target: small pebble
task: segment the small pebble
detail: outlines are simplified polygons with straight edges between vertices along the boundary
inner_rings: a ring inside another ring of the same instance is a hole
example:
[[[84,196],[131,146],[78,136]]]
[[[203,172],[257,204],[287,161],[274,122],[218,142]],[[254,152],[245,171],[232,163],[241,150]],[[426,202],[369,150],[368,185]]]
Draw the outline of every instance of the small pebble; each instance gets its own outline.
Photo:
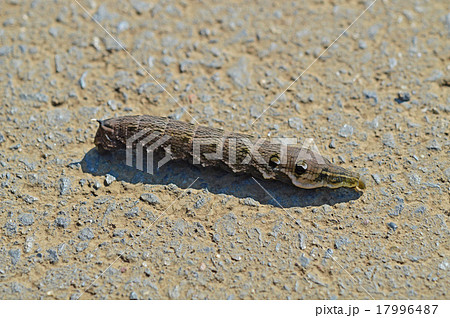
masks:
[[[36,237],[30,236],[26,238],[26,241],[24,245],[25,249],[25,253],[30,253],[32,250],[34,244],[35,238]]]
[[[13,47],[11,46],[4,46],[0,47],[0,56],[3,56],[8,55],[13,52]]]
[[[75,246],[75,249],[77,253],[84,251],[88,246],[89,245],[88,242],[81,242],[79,243]]]
[[[7,253],[10,255],[11,259],[11,263],[14,265],[15,265],[20,261],[21,251],[20,249],[12,249]]]
[[[149,2],[137,0],[132,0],[131,3],[132,6],[135,10],[138,15],[144,14],[151,10],[151,5]]]
[[[138,296],[137,295],[134,291],[130,293],[129,299],[132,300],[138,300]]]
[[[364,90],[363,89],[363,94],[366,99],[372,99],[373,101],[373,105],[375,105],[379,102],[378,101],[377,93],[372,91]]]
[[[54,27],[50,27],[48,32],[50,32],[48,33],[54,37],[57,37],[58,35],[58,28]]]
[[[252,198],[248,197],[247,198],[241,199],[240,198],[240,203],[245,205],[250,206],[256,207],[260,205],[259,202],[258,202]]]
[[[53,249],[48,249],[47,252],[47,258],[50,262],[50,263],[54,264],[58,262],[59,258],[57,253],[58,252]]]
[[[389,66],[391,69],[395,68],[397,64],[397,60],[394,58],[389,58]]]
[[[395,143],[394,137],[392,133],[385,133],[382,138],[382,142],[383,144],[384,145],[391,148],[395,148],[396,144]]]
[[[289,118],[288,123],[290,128],[298,130],[302,129],[303,127],[302,119],[297,117],[291,117],[293,118]]]
[[[17,150],[21,148],[21,144],[20,143],[15,145],[14,145],[9,148],[9,149],[13,150]]]
[[[399,104],[405,102],[410,101],[411,97],[411,96],[409,92],[404,92],[402,91],[398,93],[398,97],[394,100]]]
[[[82,241],[94,239],[94,235],[93,231],[89,228],[84,228],[79,232],[78,237],[78,238],[82,240]]]
[[[148,67],[151,68],[154,66],[154,62],[155,58],[151,56],[149,56],[148,61]]]
[[[236,261],[240,261],[242,259],[241,255],[235,254],[230,256],[232,260]]]
[[[244,88],[250,85],[251,83],[251,78],[250,73],[248,70],[248,60],[244,57],[243,57],[239,59],[239,60],[236,64],[227,70],[227,74],[232,80],[235,85],[240,88]]]
[[[33,204],[35,202],[39,200],[39,199],[28,194],[26,194],[22,196],[22,198],[25,202],[29,204]]]
[[[329,148],[334,149],[336,148],[335,139],[332,139],[329,144]]]
[[[102,185],[101,185],[99,181],[95,181],[93,185],[93,188],[96,190],[100,189]]]
[[[115,177],[109,174],[107,174],[105,178],[105,185],[108,186],[112,184],[116,179]]]
[[[431,76],[424,80],[427,81],[436,81],[440,79],[444,76],[444,74],[441,70],[437,69],[436,69],[432,72]]]
[[[381,183],[381,179],[379,175],[377,174],[372,174],[372,177],[376,183],[376,184],[380,184]]]
[[[129,210],[129,211],[125,213],[125,216],[128,218],[133,218],[138,216],[139,214],[139,209],[138,207],[134,207]]]
[[[128,22],[126,21],[121,21],[117,26],[117,31],[118,33],[128,30],[130,26]]]
[[[69,193],[71,188],[71,181],[70,179],[66,177],[63,177],[59,179],[58,183],[59,187],[60,195],[65,195]]]
[[[354,131],[353,127],[350,125],[345,124],[339,131],[338,133],[340,137],[347,138],[353,135],[353,131]]]
[[[303,232],[299,232],[298,235],[299,248],[303,250],[305,250],[307,246],[306,243],[306,239],[307,237],[305,233]]]
[[[430,141],[427,146],[427,149],[432,150],[434,150],[441,151],[442,149],[441,145],[440,145],[436,139],[435,139],[431,141]]]
[[[71,120],[72,116],[72,114],[70,110],[63,108],[57,108],[47,111],[46,115],[50,125],[55,126],[61,126],[67,123]]]
[[[395,224],[396,223],[390,222],[386,224],[388,225],[387,226],[394,231],[399,227]]]
[[[140,196],[140,199],[152,205],[155,205],[160,203],[160,200],[155,194],[151,193],[145,193]]]
[[[15,223],[10,220],[3,227],[7,236],[12,236],[16,234],[17,232],[17,227],[16,223]]]
[[[208,37],[209,35],[210,37],[211,33],[210,29],[206,28],[201,28],[199,31],[199,35]]]
[[[14,18],[10,18],[6,19],[3,23],[4,28],[5,27],[14,25],[16,21]]]
[[[336,249],[339,249],[344,246],[349,244],[350,242],[350,240],[346,237],[342,237],[340,236],[339,238],[335,239],[334,245]]]
[[[425,213],[427,209],[426,206],[422,205],[423,206],[420,206],[414,210],[414,213],[424,214]]]
[[[55,221],[56,226],[64,228],[68,228],[68,227],[70,223],[70,218],[68,217],[57,217]]]
[[[300,265],[304,268],[307,268],[310,262],[310,260],[303,252],[302,254],[299,258]]]
[[[116,229],[113,233],[113,237],[124,237],[126,230],[122,229]]]
[[[358,44],[359,48],[362,49],[366,49],[368,47],[366,42],[362,40],[360,40]]]
[[[249,111],[250,111],[250,115],[255,118],[256,118],[260,117],[262,112],[258,107],[259,106],[253,105],[251,105]]]
[[[212,238],[213,242],[218,243],[220,240],[220,235],[216,233],[217,234],[214,234]]]
[[[54,58],[55,65],[55,69],[56,73],[60,73],[64,71],[65,66],[61,56],[62,55],[56,54]]]
[[[449,269],[450,269],[450,265],[448,261],[449,260],[445,260],[441,262],[438,266],[439,269],[446,271]]]
[[[85,89],[86,87],[86,79],[88,72],[89,71],[85,71],[81,76],[79,80],[79,84],[81,88],[81,89]]]
[[[29,226],[33,224],[34,222],[34,218],[33,214],[29,213],[24,213],[20,215],[19,215],[18,219],[21,224],[25,226]]]
[[[450,182],[450,167],[445,170],[444,169],[444,173],[448,181]]]
[[[166,65],[164,66],[168,66],[172,63],[175,62],[175,59],[169,56],[164,56],[161,60],[162,64]]]
[[[117,110],[121,104],[114,100],[109,100],[108,99],[107,104],[110,108],[113,111]]]
[[[206,204],[207,201],[205,197],[201,197],[200,199],[196,201],[193,207],[195,208],[193,209],[198,209],[202,207]]]
[[[181,296],[180,295],[179,285],[177,285],[172,289],[170,289],[168,294],[170,299],[177,299]]]

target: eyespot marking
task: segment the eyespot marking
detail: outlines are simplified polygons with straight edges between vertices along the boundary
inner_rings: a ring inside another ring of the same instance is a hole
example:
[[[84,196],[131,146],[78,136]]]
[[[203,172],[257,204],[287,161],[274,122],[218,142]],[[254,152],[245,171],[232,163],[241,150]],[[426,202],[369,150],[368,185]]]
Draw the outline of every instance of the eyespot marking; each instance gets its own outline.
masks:
[[[306,172],[306,171],[308,167],[306,162],[304,161],[299,161],[298,163],[297,161],[295,168],[295,172],[297,175],[301,175]]]
[[[274,168],[278,166],[281,162],[277,154],[275,154],[271,156],[269,160],[269,166],[272,168]]]

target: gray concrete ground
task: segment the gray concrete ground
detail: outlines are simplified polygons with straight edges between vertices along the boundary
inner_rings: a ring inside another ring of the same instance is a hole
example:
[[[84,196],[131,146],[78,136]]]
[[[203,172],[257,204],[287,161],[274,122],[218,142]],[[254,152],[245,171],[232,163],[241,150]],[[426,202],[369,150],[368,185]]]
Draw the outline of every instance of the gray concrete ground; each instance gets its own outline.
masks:
[[[334,40],[370,5],[371,1],[259,1],[255,2],[185,1],[78,1],[35,1],[5,0],[0,7],[0,299],[423,299],[447,299],[449,283],[449,123],[450,13],[447,1],[377,1],[333,44]],[[129,114],[164,115],[191,122],[193,116],[200,124],[263,136],[313,138],[321,153],[343,166],[365,174],[369,184],[364,194],[349,190],[303,190],[273,182],[256,182],[251,178],[172,161],[153,176],[126,166],[122,154],[99,155],[92,142],[98,125],[91,118],[106,118]],[[320,56],[318,60],[289,88],[290,84]],[[288,87],[287,91],[263,114],[264,110]],[[126,48],[126,53],[102,27]],[[143,68],[162,84],[162,89]]]

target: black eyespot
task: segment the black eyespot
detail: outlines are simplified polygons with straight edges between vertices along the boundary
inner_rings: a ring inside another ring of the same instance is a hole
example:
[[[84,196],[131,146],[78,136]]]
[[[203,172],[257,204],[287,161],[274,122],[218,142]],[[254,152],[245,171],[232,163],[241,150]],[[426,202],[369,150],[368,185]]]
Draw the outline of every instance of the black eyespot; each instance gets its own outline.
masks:
[[[280,160],[278,156],[278,155],[274,154],[276,155],[272,155],[269,160],[269,165],[271,168],[275,168],[276,167],[280,164]]]
[[[301,175],[306,172],[307,168],[307,166],[306,162],[301,161],[303,162],[298,162],[295,167],[295,172],[297,175]]]

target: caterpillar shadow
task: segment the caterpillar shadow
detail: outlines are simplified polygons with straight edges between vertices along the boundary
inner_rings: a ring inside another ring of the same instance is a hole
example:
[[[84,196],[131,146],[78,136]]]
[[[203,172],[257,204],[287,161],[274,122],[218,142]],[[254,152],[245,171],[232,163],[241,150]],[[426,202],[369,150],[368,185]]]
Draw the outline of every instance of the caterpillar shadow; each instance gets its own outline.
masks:
[[[109,174],[114,176],[117,180],[135,184],[139,183],[150,184],[174,184],[181,188],[185,188],[198,179],[190,188],[199,189],[207,189],[210,193],[231,195],[240,198],[250,197],[262,204],[285,208],[296,207],[319,206],[326,204],[333,205],[358,199],[362,194],[352,189],[343,188],[337,189],[320,188],[308,190],[299,188],[276,181],[260,180],[255,181],[252,177],[245,175],[237,176],[220,169],[208,167],[204,168],[181,161],[170,161],[152,174],[136,169],[135,166],[129,166],[125,164],[125,151],[120,151],[103,154],[99,153],[96,148],[92,148],[80,162],[83,172],[98,176]],[[159,156],[154,156],[156,162]],[[145,160],[142,166],[146,167]]]

